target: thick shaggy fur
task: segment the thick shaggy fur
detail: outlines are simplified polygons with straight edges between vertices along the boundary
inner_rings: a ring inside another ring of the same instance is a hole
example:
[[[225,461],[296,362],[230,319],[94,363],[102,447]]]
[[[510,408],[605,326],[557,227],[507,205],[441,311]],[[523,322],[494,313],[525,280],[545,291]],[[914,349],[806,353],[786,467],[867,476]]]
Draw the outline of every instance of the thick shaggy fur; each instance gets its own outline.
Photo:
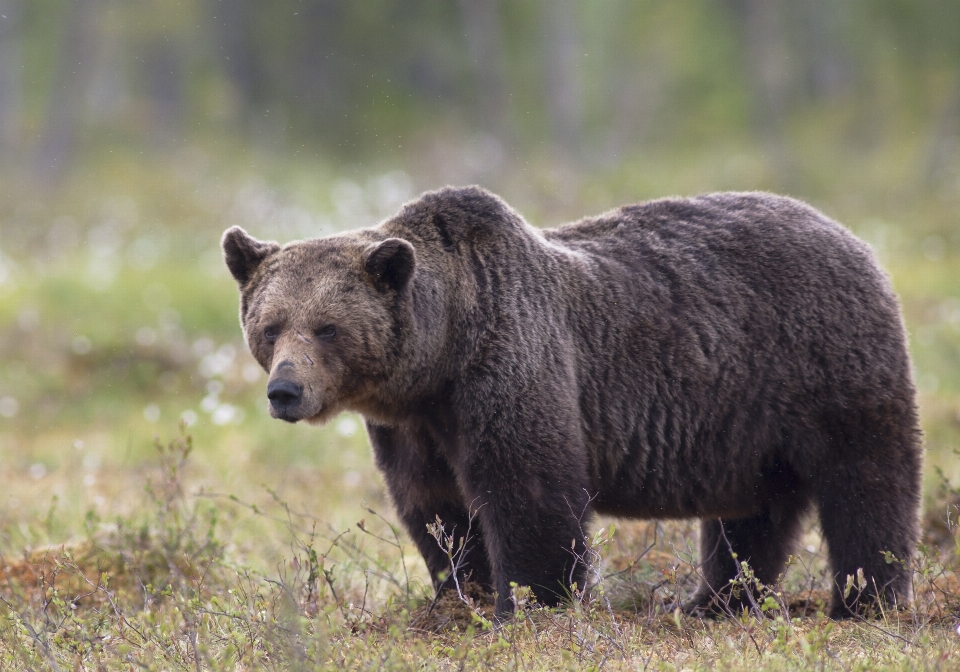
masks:
[[[473,186],[427,193],[375,228],[281,246],[254,240],[235,227],[224,234],[225,260],[241,286],[241,319],[251,351],[269,373],[274,417],[323,421],[348,408],[364,414],[377,461],[403,522],[423,555],[439,590],[450,565],[425,527],[439,516],[448,530],[465,533],[470,510],[477,513],[462,572],[498,592],[497,612],[510,612],[510,583],[530,585],[541,602],[557,603],[572,583],[583,586],[583,531],[591,512],[643,518],[701,518],[702,583],[689,608],[701,610],[727,598],[739,561],[747,561],[761,582],[775,582],[796,539],[803,511],[816,506],[836,580],[831,614],[840,618],[881,600],[894,605],[910,598],[908,564],[917,540],[922,450],[911,371],[897,299],[867,246],[812,208],[793,200],[761,193],[719,194],[636,204],[551,230],[535,230],[498,197]],[[846,578],[862,568],[868,587],[843,596]]]

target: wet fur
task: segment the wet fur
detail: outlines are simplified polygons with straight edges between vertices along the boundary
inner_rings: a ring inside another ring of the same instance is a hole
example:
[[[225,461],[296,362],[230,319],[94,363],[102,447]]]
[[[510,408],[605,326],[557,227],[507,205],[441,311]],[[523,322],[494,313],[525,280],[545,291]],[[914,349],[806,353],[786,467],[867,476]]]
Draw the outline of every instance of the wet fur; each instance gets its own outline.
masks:
[[[347,408],[364,413],[376,459],[404,524],[423,555],[438,589],[450,565],[425,528],[437,518],[462,535],[471,509],[478,513],[464,573],[498,592],[497,612],[510,612],[510,582],[532,586],[539,600],[554,605],[574,582],[583,586],[583,531],[592,512],[640,518],[701,518],[702,584],[688,608],[705,610],[725,598],[736,569],[731,550],[765,582],[775,582],[796,540],[803,511],[816,507],[836,580],[831,614],[839,618],[871,606],[879,594],[888,605],[910,598],[909,571],[881,555],[886,550],[908,563],[917,541],[922,447],[905,335],[895,294],[866,245],[813,209],[794,200],[765,194],[720,194],[631,205],[552,230],[535,230],[496,196],[475,187],[428,192],[378,227],[284,246],[255,241],[235,227],[223,237],[227,262],[241,286],[241,319],[251,351],[272,375],[295,375],[313,389],[320,406],[302,419],[322,421]],[[332,351],[305,334],[333,320],[343,336]],[[843,600],[843,585],[861,567],[869,587]],[[260,332],[268,322],[285,325],[278,343],[267,347]]]

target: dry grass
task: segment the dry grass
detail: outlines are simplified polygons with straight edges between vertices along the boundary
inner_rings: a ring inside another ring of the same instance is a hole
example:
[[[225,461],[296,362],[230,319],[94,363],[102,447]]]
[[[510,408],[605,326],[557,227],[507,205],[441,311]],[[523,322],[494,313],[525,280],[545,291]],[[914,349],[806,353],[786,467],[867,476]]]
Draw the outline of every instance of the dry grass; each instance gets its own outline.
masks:
[[[929,545],[923,545],[915,567],[915,599],[912,607],[868,621],[833,622],[823,615],[827,597],[822,551],[811,528],[780,585],[763,587],[756,609],[712,621],[685,617],[672,605],[696,584],[695,531],[693,524],[601,521],[589,544],[591,584],[560,609],[540,609],[524,587],[516,588],[517,618],[496,628],[492,622],[492,600],[469,586],[433,599],[411,547],[386,518],[368,508],[364,519],[350,529],[336,531],[274,496],[270,507],[185,492],[184,472],[192,445],[187,437],[159,447],[159,459],[137,520],[91,526],[88,537],[60,546],[25,551],[22,558],[3,558],[0,574],[0,667],[5,670],[62,669],[250,670],[257,669],[640,669],[955,669],[960,659],[960,638],[955,631],[960,613],[957,507],[945,500],[940,504],[953,515],[928,527]],[[253,516],[288,539],[288,556],[268,572],[243,566],[236,558],[238,528],[218,524],[215,511]]]

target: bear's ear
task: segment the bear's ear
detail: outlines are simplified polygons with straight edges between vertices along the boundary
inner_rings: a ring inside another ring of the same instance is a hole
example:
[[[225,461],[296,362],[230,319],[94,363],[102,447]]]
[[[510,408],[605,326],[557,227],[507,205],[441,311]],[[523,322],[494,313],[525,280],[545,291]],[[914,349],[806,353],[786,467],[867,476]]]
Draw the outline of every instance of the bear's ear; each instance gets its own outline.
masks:
[[[226,264],[235,279],[241,286],[247,283],[262,261],[270,254],[280,249],[278,243],[261,241],[249,236],[240,226],[233,226],[224,233],[221,243]]]
[[[364,267],[379,288],[386,289],[401,290],[406,286],[413,274],[416,263],[414,247],[407,241],[397,238],[390,238],[378,243],[372,244],[365,249],[364,260]]]

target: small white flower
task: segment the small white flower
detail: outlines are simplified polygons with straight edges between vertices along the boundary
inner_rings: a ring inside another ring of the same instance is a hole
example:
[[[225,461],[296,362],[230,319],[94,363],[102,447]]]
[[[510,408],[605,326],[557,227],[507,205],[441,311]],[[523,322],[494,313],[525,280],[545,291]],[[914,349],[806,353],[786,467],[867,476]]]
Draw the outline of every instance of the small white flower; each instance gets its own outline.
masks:
[[[245,381],[252,384],[257,382],[260,378],[262,374],[262,371],[259,365],[255,363],[246,363],[242,370],[242,376]]]
[[[221,404],[213,411],[211,419],[215,425],[225,425],[235,420],[238,410],[237,408],[229,404]]]
[[[92,349],[92,343],[90,339],[83,335],[77,335],[72,341],[72,349],[75,354],[82,355],[88,354]]]
[[[217,394],[209,394],[201,400],[201,408],[204,412],[211,413],[218,407],[220,403]]]
[[[19,410],[19,403],[13,396],[0,397],[0,416],[8,418],[12,418],[16,416]]]
[[[335,428],[338,434],[345,437],[353,436],[357,430],[357,422],[351,417],[347,416],[339,419],[336,424]]]
[[[142,327],[135,333],[135,339],[138,344],[144,347],[148,347],[155,344],[157,340],[157,331],[150,327]]]

